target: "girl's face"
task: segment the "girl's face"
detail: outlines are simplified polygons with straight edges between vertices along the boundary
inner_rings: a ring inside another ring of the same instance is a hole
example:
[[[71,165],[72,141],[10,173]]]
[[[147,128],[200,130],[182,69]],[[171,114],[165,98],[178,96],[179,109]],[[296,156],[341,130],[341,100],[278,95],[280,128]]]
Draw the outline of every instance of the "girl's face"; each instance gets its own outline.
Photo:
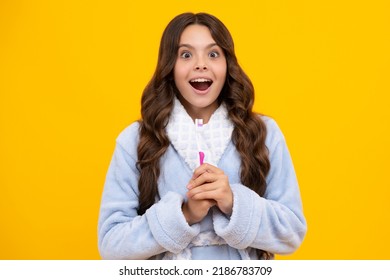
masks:
[[[213,39],[209,30],[206,26],[194,24],[186,27],[181,35],[179,45],[176,63],[174,69],[174,79],[176,86],[180,92],[180,100],[190,116],[194,119],[197,118],[202,118],[206,124],[218,105],[218,97],[225,83],[227,67],[226,59],[222,50]]]

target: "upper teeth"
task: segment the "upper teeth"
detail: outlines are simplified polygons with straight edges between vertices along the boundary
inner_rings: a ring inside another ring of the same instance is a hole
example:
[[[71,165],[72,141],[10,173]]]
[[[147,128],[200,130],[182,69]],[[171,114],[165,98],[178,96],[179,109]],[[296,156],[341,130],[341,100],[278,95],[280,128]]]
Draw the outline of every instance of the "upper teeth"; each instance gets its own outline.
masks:
[[[211,80],[203,78],[196,78],[198,79],[194,79],[189,82],[211,82]]]

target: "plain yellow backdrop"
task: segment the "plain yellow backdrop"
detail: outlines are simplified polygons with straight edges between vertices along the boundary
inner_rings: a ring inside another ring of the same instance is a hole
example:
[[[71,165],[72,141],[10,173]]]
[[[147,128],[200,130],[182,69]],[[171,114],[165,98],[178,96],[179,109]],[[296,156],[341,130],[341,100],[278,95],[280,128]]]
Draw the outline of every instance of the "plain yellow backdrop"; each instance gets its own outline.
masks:
[[[97,249],[97,222],[101,193],[116,138],[120,131],[140,116],[140,97],[155,68],[160,37],[167,23],[176,15],[183,12],[209,12],[220,18],[232,33],[239,62],[253,81],[256,91],[255,110],[271,116],[277,121],[285,134],[298,176],[308,227],[307,236],[297,252],[288,256],[277,256],[277,259],[390,259],[390,185],[389,181],[390,135],[390,8],[388,0],[354,1],[331,0],[325,1],[295,0],[233,1],[177,0],[155,1],[98,1],[0,0],[0,259],[100,259]]]

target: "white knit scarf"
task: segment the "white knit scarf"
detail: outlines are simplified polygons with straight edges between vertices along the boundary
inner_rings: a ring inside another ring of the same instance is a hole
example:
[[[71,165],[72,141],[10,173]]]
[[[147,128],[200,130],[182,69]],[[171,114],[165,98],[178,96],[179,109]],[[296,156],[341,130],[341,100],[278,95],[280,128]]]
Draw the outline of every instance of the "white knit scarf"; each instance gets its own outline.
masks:
[[[227,109],[223,103],[212,115],[208,123],[203,125],[198,138],[199,143],[197,143],[197,135],[196,127],[192,119],[188,114],[178,99],[175,99],[174,107],[166,129],[169,138],[173,146],[179,154],[193,171],[199,166],[199,146],[205,155],[204,162],[217,166],[219,161],[227,147],[231,139],[231,135],[234,127],[228,116]],[[165,253],[163,259],[191,259],[191,248],[194,247],[220,245],[227,243],[213,231],[202,232],[196,236],[186,248],[177,254],[169,252]],[[250,259],[247,250],[238,250],[242,259]]]

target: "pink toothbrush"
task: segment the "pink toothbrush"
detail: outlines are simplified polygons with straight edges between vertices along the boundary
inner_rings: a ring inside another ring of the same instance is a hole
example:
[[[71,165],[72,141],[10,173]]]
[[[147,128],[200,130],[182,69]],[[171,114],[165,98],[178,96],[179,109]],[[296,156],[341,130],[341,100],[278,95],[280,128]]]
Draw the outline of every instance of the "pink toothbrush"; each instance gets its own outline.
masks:
[[[200,145],[200,130],[202,129],[203,125],[203,119],[195,119],[196,133],[197,149],[198,147],[199,159],[200,164],[201,166],[204,162],[205,153],[201,150]]]

